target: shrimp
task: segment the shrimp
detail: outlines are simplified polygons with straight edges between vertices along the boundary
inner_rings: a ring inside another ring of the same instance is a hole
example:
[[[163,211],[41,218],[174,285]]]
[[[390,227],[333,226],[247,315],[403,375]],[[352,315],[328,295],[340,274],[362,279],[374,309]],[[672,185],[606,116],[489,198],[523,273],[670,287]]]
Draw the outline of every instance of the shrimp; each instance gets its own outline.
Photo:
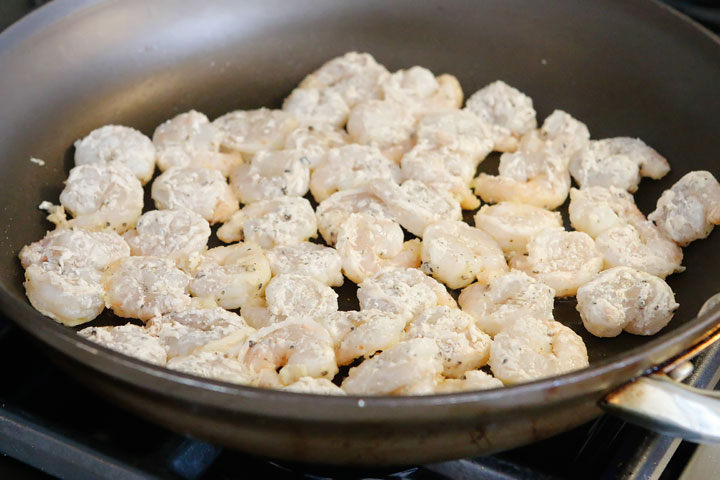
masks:
[[[407,316],[372,309],[359,311],[337,311],[315,319],[328,331],[333,341],[338,365],[348,365],[358,358],[368,358],[380,351],[387,350],[402,340],[404,336],[404,331],[408,320]]]
[[[468,155],[473,159],[475,167],[494,149],[495,135],[493,128],[481,120],[471,112],[464,110],[458,110],[424,116],[418,123],[417,132],[418,143],[425,143],[434,147],[444,147],[453,152]]]
[[[492,237],[506,254],[523,253],[527,252],[527,243],[532,236],[547,228],[563,228],[562,218],[560,212],[552,212],[536,206],[513,202],[501,202],[495,205],[483,205],[474,217],[475,226]]]
[[[200,298],[211,298],[220,306],[227,309],[235,309],[240,308],[261,296],[271,277],[269,263],[262,250],[258,245],[246,242],[223,247],[218,247],[208,250],[202,257],[197,268],[193,272],[189,290],[193,296]]]
[[[168,359],[190,355],[199,351],[219,352],[232,356],[238,354],[243,343],[255,330],[251,327],[237,314],[216,307],[212,308],[190,309],[175,313],[168,313],[152,319],[147,323],[146,330],[158,338],[166,352]]]
[[[615,337],[624,330],[635,335],[653,335],[666,326],[679,306],[675,301],[672,289],[661,279],[650,274],[626,267],[615,267],[600,273],[589,282],[579,288],[577,292],[577,309],[587,330],[594,335],[600,337]]]
[[[385,67],[377,63],[371,55],[366,53],[349,52],[344,55],[330,60],[323,65],[317,70],[304,78],[298,87],[303,88],[330,89],[341,95],[349,107],[354,107],[357,103],[369,99],[378,99],[382,97],[381,84],[390,74]]]
[[[208,351],[201,351],[190,355],[171,358],[165,366],[169,369],[204,378],[236,384],[255,386],[258,382],[258,377],[254,372],[236,358],[228,357],[224,354],[220,352]]]
[[[189,210],[151,210],[142,215],[137,223],[136,229],[126,233],[124,237],[130,247],[132,255],[163,257],[172,260],[182,267],[193,264],[197,258],[206,248],[211,232],[208,222],[199,215]]]
[[[399,224],[392,220],[385,219],[362,213],[352,213],[341,226],[338,232],[336,248],[342,260],[342,271],[353,283],[359,283],[385,268],[415,268],[420,266],[420,257],[421,245],[419,239],[414,239],[404,243],[404,234]]]
[[[460,204],[448,192],[440,191],[417,180],[410,179],[399,185],[386,180],[380,180],[373,182],[370,186],[372,191],[386,206],[393,219],[414,235],[421,237],[427,226],[441,220],[460,220],[462,216]]]
[[[160,125],[155,129],[152,140],[157,152],[157,165],[162,172],[174,167],[194,167],[216,169],[226,177],[234,166],[243,162],[242,155],[236,152],[226,152],[221,148],[224,136],[224,132],[214,124],[209,122],[207,116],[195,110],[191,110],[176,116]]]
[[[120,259],[109,266],[103,277],[103,283],[106,306],[112,309],[117,316],[128,318],[136,318],[145,322],[158,315],[185,310],[191,303],[190,297],[187,293],[187,288],[191,277],[176,267],[174,262],[165,258],[150,256],[133,256]]]
[[[503,252],[493,238],[483,231],[472,227],[461,221],[448,220],[434,223],[428,226],[423,233],[422,252],[422,270],[447,286],[452,289],[462,288],[468,285],[477,278],[481,283],[487,283],[492,277],[506,273],[508,268]]]
[[[477,327],[473,317],[456,308],[452,308],[445,306],[439,306],[428,310],[413,319],[407,326],[406,333],[408,339],[417,338],[427,338],[435,340],[442,356],[443,362],[443,375],[450,377],[457,378],[467,371],[476,369],[486,364],[489,357],[491,338]]]
[[[19,254],[20,261],[25,270],[25,284],[26,294],[33,307],[44,315],[67,326],[75,326],[92,320],[104,310],[104,293],[101,282],[102,274],[112,262],[129,256],[130,250],[125,241],[116,232],[91,232],[80,230],[59,229],[48,233],[43,239],[24,247]]]
[[[262,151],[255,154],[250,163],[238,165],[230,174],[230,184],[238,199],[244,204],[248,204],[282,196],[303,196],[308,192],[310,177],[310,172],[307,160],[299,150],[284,150],[282,151]]]
[[[302,242],[294,245],[284,245],[278,246],[266,252],[267,257],[273,276],[284,274],[295,274],[310,277],[332,287],[343,285],[342,264],[342,259],[336,249],[308,242]]]
[[[317,128],[309,126],[298,128],[288,135],[284,147],[287,150],[296,150],[301,151],[303,155],[308,161],[308,166],[312,172],[326,161],[327,153],[329,149],[344,146],[347,142],[347,134],[344,130],[329,128]]]
[[[317,222],[314,211],[308,199],[297,197],[279,197],[274,199],[264,200],[246,206],[237,212],[218,230],[217,235],[220,240],[227,243],[243,240],[256,243],[266,250],[278,245],[293,245],[317,236]]]
[[[413,146],[416,120],[414,116],[401,104],[387,100],[369,100],[358,104],[351,110],[346,127],[351,141],[364,145],[375,146],[388,158],[397,163],[405,152]]]
[[[424,143],[419,143],[401,158],[401,168],[404,178],[418,180],[431,186],[438,190],[450,192],[455,200],[459,202],[462,208],[471,210],[477,208],[480,203],[473,193],[469,186],[475,173],[477,166],[470,155],[462,152],[455,152],[445,147],[437,147]]]
[[[361,213],[373,216],[380,219],[393,220],[386,205],[379,197],[372,192],[372,188],[367,184],[360,187],[339,191],[330,196],[319,204],[316,213],[319,232],[327,243],[333,247],[336,243],[339,229],[352,213]]]
[[[341,388],[334,384],[330,380],[323,378],[315,378],[305,376],[307,377],[302,377],[293,383],[282,388],[281,390],[298,393],[326,395],[347,395]]]
[[[508,201],[527,204],[548,209],[553,209],[564,203],[567,197],[571,183],[565,160],[561,157],[547,152],[531,152],[520,150],[514,153],[505,153],[500,157],[499,175],[495,176],[482,173],[472,182],[476,195],[480,196],[484,202],[493,203]]]
[[[300,275],[288,274],[282,274],[271,279],[265,290],[265,307],[256,303],[243,308],[243,314],[248,322],[254,327],[259,328],[293,318],[305,320],[314,320],[329,315],[338,310],[338,296],[332,288],[312,278]]]
[[[624,137],[590,141],[587,145],[574,155],[570,163],[570,173],[581,188],[591,186],[616,187],[632,193],[637,190],[641,176],[646,176],[656,179],[660,179],[669,172],[670,166],[666,159],[639,139]]]
[[[80,336],[98,344],[131,357],[139,359],[148,363],[159,365],[165,365],[167,361],[166,353],[160,340],[145,328],[132,324],[126,324],[121,326],[87,327],[77,332]]]
[[[418,338],[399,343],[394,346],[350,369],[347,378],[342,382],[342,387],[345,392],[351,395],[420,395],[433,393],[443,369],[442,355],[435,340],[427,338]]]
[[[503,383],[499,380],[491,375],[480,370],[472,370],[466,372],[459,378],[455,378],[443,379],[436,388],[435,393],[451,393],[483,390],[503,387]]]
[[[534,108],[532,99],[518,90],[499,80],[487,85],[473,94],[466,102],[466,109],[476,115],[485,122],[506,129],[511,135],[519,137],[533,130],[537,127],[536,113]]]
[[[670,238],[681,246],[686,246],[693,241],[706,238],[716,225],[720,224],[720,185],[711,173],[706,171],[694,171],[685,175],[668,190],[663,193],[657,203],[656,209],[647,218],[652,221]]]
[[[490,357],[488,362],[494,376],[507,385],[521,383],[557,375],[584,368],[589,365],[586,347],[581,337],[569,328],[558,322],[549,320],[539,320],[527,317],[520,317],[495,336],[490,348]]]
[[[156,208],[160,210],[173,209],[188,209],[200,215],[211,224],[226,222],[231,215],[239,209],[239,203],[222,173],[216,170],[199,167],[174,167],[168,169],[153,182],[151,192]]]
[[[435,77],[431,71],[419,66],[414,66],[406,70],[400,70],[390,75],[382,84],[384,98],[403,105],[417,117],[429,114],[458,109],[462,106],[463,96],[462,89],[458,81],[454,76],[446,74]]]
[[[517,318],[523,317],[544,320],[553,320],[555,290],[520,271],[512,269],[509,273],[492,278],[487,285],[476,283],[469,286],[462,290],[458,299],[458,303],[463,311],[474,317],[477,326],[492,337],[496,335]]]
[[[591,237],[583,232],[569,232],[559,229],[546,229],[530,238],[527,246],[528,254],[515,256],[510,259],[510,267],[521,270],[536,279],[554,289],[556,297],[566,297],[575,295],[577,288],[586,283],[603,268],[603,256]]]
[[[107,125],[94,130],[90,134],[74,143],[75,151],[74,159],[76,166],[95,164],[108,164],[121,165],[129,169],[144,186],[151,178],[155,169],[156,155],[156,150],[151,140],[140,132],[130,127],[114,125]]]
[[[401,172],[399,167],[393,162],[387,159],[376,147],[352,144],[328,150],[326,162],[313,172],[310,185],[310,191],[317,202],[321,202],[337,191],[353,188],[380,179],[387,179],[399,184],[401,180]]]
[[[596,238],[602,233],[612,228],[624,225],[631,222],[635,223],[645,221],[644,217],[634,202],[633,196],[626,191],[616,187],[604,187],[597,186],[584,188],[580,190],[573,188],[570,192],[569,216],[571,224],[576,230],[588,233],[591,237]]]
[[[263,328],[250,336],[238,358],[256,373],[266,372],[272,374],[277,371],[280,382],[286,386],[291,384],[306,376],[331,380],[338,371],[332,340],[329,334],[323,327],[312,321],[286,320]]]
[[[242,111],[240,110],[228,113],[214,120],[213,125],[219,128],[223,133],[223,138],[221,144],[221,149],[250,156],[264,150],[278,150],[283,148],[287,135],[299,126],[297,119],[289,113],[281,110],[274,110],[263,108],[254,110]]]
[[[144,192],[140,183],[130,170],[119,164],[93,164],[77,166],[72,169],[60,195],[60,202],[63,208],[71,213],[74,218],[66,222],[62,219],[56,222],[60,228],[78,228],[90,230],[100,230],[109,227],[120,233],[133,228],[142,213]]]
[[[342,128],[347,121],[350,110],[342,94],[333,89],[311,88],[295,88],[283,103],[283,110],[295,116],[301,125],[306,125],[321,128],[325,127]]]
[[[456,303],[444,286],[418,269],[410,268],[406,269],[386,269],[363,281],[359,286],[357,293],[358,299],[362,310],[376,309],[413,318],[425,311],[436,306],[447,306],[457,308]]]
[[[519,149],[526,152],[543,153],[560,157],[563,161],[566,169],[572,157],[587,145],[590,140],[590,134],[586,125],[562,110],[555,110],[544,121],[541,129],[528,132],[521,138]]]

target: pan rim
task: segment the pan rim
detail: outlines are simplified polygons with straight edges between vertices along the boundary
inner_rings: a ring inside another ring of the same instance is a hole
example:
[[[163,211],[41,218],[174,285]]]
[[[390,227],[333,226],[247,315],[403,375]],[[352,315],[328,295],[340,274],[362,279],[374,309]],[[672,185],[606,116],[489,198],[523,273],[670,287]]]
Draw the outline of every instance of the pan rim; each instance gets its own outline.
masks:
[[[0,309],[17,325],[50,347],[60,350],[71,359],[76,359],[72,352],[90,354],[94,351],[98,358],[105,358],[115,369],[114,373],[102,363],[82,362],[85,366],[130,384],[164,395],[185,398],[198,391],[223,397],[209,403],[219,408],[249,412],[250,404],[243,404],[242,399],[253,399],[270,404],[290,406],[305,402],[307,398],[315,399],[310,408],[327,421],[334,416],[346,419],[348,411],[369,413],[355,416],[357,420],[377,419],[378,410],[386,410],[389,418],[399,421],[421,417],[427,422],[425,415],[417,413],[417,409],[446,409],[448,404],[461,405],[492,406],[493,411],[533,407],[539,398],[547,398],[547,392],[552,390],[553,396],[547,401],[559,402],[577,397],[578,393],[603,392],[615,386],[595,382],[610,373],[626,368],[633,375],[625,375],[626,380],[671,357],[670,351],[680,352],[716,324],[720,322],[720,307],[703,316],[692,319],[668,334],[657,336],[646,343],[625,352],[621,358],[605,359],[581,370],[518,385],[490,390],[421,396],[394,397],[386,396],[379,397],[357,396],[337,397],[262,389],[201,378],[152,365],[96,344],[77,335],[75,331],[54,322],[33,309],[26,301],[21,301],[0,284]],[[105,4],[117,3],[118,0],[57,0],[41,7],[0,34],[0,59],[41,29],[70,14]],[[720,38],[681,13],[658,1],[646,2],[649,8],[659,8],[690,25],[716,45],[720,45]],[[292,415],[293,409],[276,408],[282,417],[296,416],[300,420],[311,420],[307,411],[298,411]],[[170,393],[163,390],[164,382],[155,383],[159,379],[177,384],[182,388]],[[223,401],[229,395],[240,400],[230,403]],[[265,408],[261,413],[272,417],[271,408]],[[652,360],[653,355],[663,356],[662,360]],[[46,329],[48,321],[53,325]],[[467,416],[466,410],[459,415]],[[577,388],[563,388],[572,385]]]

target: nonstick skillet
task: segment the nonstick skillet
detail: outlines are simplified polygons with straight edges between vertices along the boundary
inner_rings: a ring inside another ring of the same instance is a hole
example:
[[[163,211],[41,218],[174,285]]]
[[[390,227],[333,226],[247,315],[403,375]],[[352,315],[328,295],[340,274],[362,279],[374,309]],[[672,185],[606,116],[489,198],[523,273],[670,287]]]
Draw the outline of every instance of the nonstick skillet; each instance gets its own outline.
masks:
[[[703,302],[720,289],[720,232],[685,249],[686,272],[668,278],[681,306],[670,325],[655,337],[622,336],[600,340],[584,332],[572,301],[557,301],[555,317],[584,336],[590,355],[590,369],[500,390],[410,398],[325,397],[257,389],[197,378],[146,364],[89,342],[37,313],[26,300],[17,253],[23,245],[38,239],[51,227],[36,206],[43,200],[56,200],[72,162],[72,142],[102,124],[115,123],[136,127],[149,134],[161,121],[193,107],[213,117],[234,109],[278,105],[303,76],[334,56],[353,50],[370,52],[391,70],[417,65],[457,75],[467,95],[499,78],[532,96],[540,119],[559,107],[587,124],[593,137],[639,136],[669,159],[674,170],[661,181],[643,181],[636,196],[639,207],[648,214],[662,191],[693,169],[719,173],[720,49],[717,39],[672,11],[653,2],[613,0],[587,2],[499,0],[471,1],[362,1],[302,0],[287,1],[175,0],[56,0],[0,34],[0,304],[4,312],[46,347],[50,357],[87,384],[141,416],[184,433],[263,456],[315,463],[375,466],[409,464],[488,453],[532,442],[576,426],[609,409],[667,432],[680,432],[693,439],[718,437],[713,417],[678,419],[657,393],[687,402],[689,413],[700,403],[718,409],[706,396],[683,390],[660,375],[716,339],[720,309],[695,318]],[[31,156],[46,160],[45,167],[28,161]],[[107,313],[97,323],[113,321]]]

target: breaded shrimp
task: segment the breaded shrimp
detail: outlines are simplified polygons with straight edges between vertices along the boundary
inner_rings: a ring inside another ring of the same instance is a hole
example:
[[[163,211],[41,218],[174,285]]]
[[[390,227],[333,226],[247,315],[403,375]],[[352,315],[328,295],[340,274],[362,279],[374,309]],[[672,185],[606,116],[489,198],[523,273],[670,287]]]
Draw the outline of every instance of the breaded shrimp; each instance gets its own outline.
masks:
[[[527,243],[532,236],[547,228],[563,228],[561,214],[557,212],[552,212],[536,206],[512,202],[501,202],[495,205],[483,205],[475,215],[474,219],[476,228],[481,229],[492,237],[506,254],[527,252]]]
[[[333,247],[336,243],[339,230],[342,225],[352,213],[363,213],[381,219],[393,220],[387,206],[378,196],[374,194],[370,185],[364,185],[360,187],[336,192],[318,205],[316,213],[319,231],[327,243]]]
[[[577,309],[587,330],[594,335],[600,337],[613,337],[618,335],[624,330],[635,335],[654,335],[669,323],[679,305],[675,302],[673,290],[661,279],[650,274],[626,267],[615,267],[600,273],[589,282],[579,288],[577,294]]]
[[[498,126],[508,130],[510,134],[518,137],[533,130],[537,127],[536,113],[534,109],[532,99],[523,93],[502,81],[498,80],[487,85],[473,94],[466,102],[466,109],[478,116],[484,122]]]
[[[114,125],[107,125],[94,130],[90,134],[74,143],[75,149],[74,157],[76,166],[92,164],[108,164],[121,165],[129,169],[144,186],[151,178],[155,169],[156,153],[155,148],[151,140],[140,132],[130,127]]]
[[[431,71],[419,66],[414,66],[406,70],[399,70],[390,75],[382,84],[384,98],[403,105],[417,117],[429,114],[458,109],[462,105],[463,97],[462,89],[458,81],[454,76],[446,74],[435,77]]]
[[[476,279],[481,283],[487,283],[492,277],[506,273],[508,268],[503,252],[493,238],[482,230],[472,227],[461,221],[444,220],[429,225],[423,233],[422,250],[422,265],[421,270],[453,289],[463,288],[471,283]]]
[[[308,161],[308,165],[311,172],[325,162],[328,150],[345,145],[348,139],[345,130],[326,128],[317,128],[310,126],[297,128],[287,136],[284,146],[286,150],[299,150]]]
[[[204,378],[231,383],[243,385],[256,385],[258,381],[258,376],[242,362],[235,358],[229,357],[220,352],[208,351],[201,351],[190,355],[171,358],[165,366],[170,369]]]
[[[225,133],[220,147],[225,150],[251,156],[262,150],[277,150],[283,148],[287,135],[298,127],[298,122],[292,114],[279,110],[273,110],[264,108],[254,110],[242,111],[240,110],[228,113],[214,120],[213,124]]]
[[[266,255],[273,275],[290,274],[304,275],[315,279],[329,286],[339,286],[343,284],[342,265],[342,260],[339,254],[335,249],[309,242],[303,242],[293,245],[281,245],[267,251]]]
[[[283,196],[294,196],[301,197],[308,192],[310,177],[308,162],[301,152],[296,150],[285,150],[281,151],[260,151],[253,156],[251,162],[238,165],[230,174],[230,184],[234,193],[243,204],[247,204]]]
[[[471,112],[464,110],[458,110],[424,116],[419,122],[417,129],[417,137],[418,143],[425,143],[437,147],[444,147],[453,152],[469,155],[473,160],[476,167],[494,148],[495,134],[492,128]]]
[[[555,110],[544,121],[541,129],[528,132],[521,138],[519,149],[524,151],[537,153],[541,152],[558,156],[563,159],[566,169],[572,157],[589,143],[590,134],[586,125],[562,110]]]
[[[324,88],[295,88],[283,102],[283,110],[291,114],[298,119],[300,125],[312,126],[318,128],[342,128],[347,121],[350,110],[342,94],[335,90]]]
[[[484,390],[503,387],[503,383],[499,380],[491,375],[480,370],[472,370],[465,372],[459,379],[452,378],[444,379],[438,383],[435,393],[449,393]]]
[[[387,100],[369,100],[358,104],[351,110],[346,127],[351,141],[364,145],[368,145],[376,147],[388,158],[397,163],[405,152],[413,147],[416,119],[402,104]]]
[[[326,395],[347,395],[341,388],[334,384],[330,380],[323,378],[315,378],[306,376],[299,378],[296,382],[282,388],[281,390],[298,393]]]
[[[118,326],[88,327],[78,331],[78,335],[103,346],[129,356],[152,364],[165,365],[167,358],[166,353],[159,338],[158,338],[145,328],[132,324]]]

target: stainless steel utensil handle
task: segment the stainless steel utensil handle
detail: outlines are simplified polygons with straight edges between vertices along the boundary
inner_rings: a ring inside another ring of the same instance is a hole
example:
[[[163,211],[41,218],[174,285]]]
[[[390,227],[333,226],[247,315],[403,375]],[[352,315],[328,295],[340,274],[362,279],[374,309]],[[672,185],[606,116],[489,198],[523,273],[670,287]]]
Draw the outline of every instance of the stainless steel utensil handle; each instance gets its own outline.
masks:
[[[636,380],[609,394],[600,405],[609,412],[626,420],[660,433],[679,437],[698,443],[720,443],[720,393],[690,387],[672,379],[663,373],[654,373]]]

